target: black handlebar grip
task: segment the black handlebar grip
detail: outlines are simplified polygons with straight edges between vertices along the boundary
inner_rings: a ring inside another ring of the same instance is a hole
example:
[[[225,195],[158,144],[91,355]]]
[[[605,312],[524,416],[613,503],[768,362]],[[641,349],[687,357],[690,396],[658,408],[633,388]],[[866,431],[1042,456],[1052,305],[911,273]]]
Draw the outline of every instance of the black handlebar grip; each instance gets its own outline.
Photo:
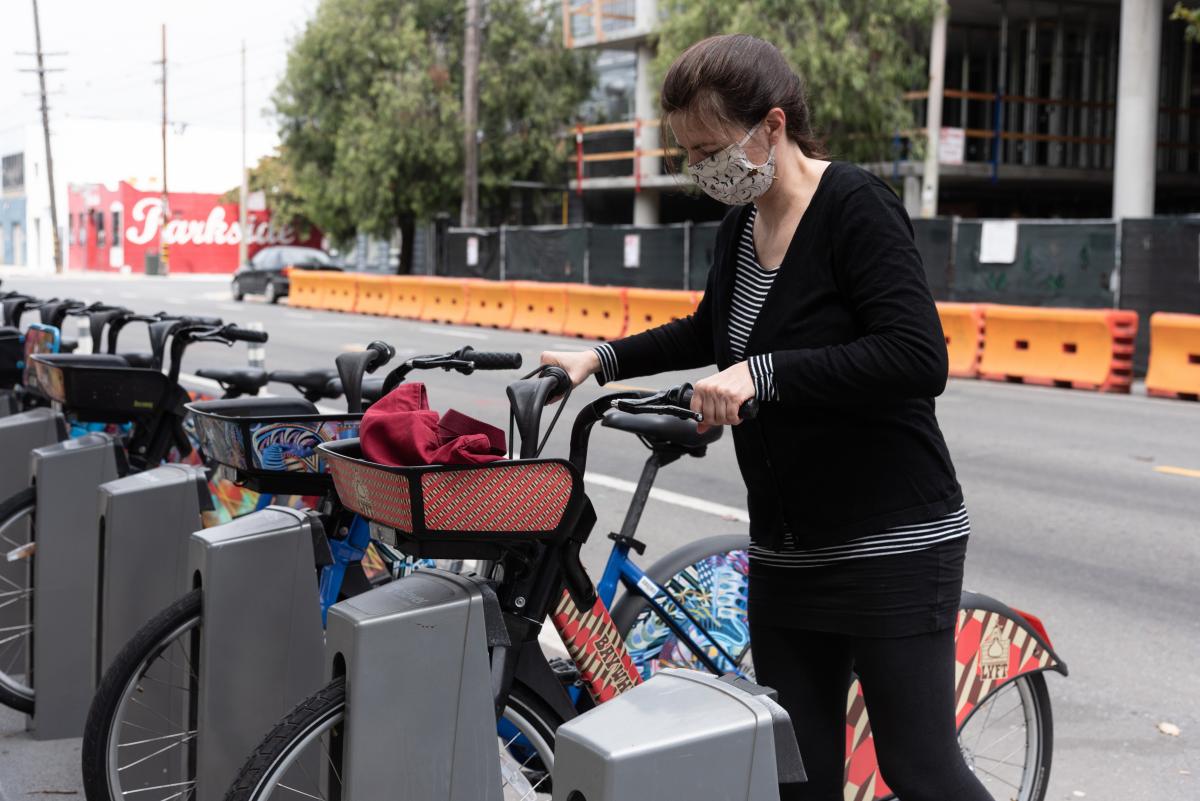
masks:
[[[494,370],[517,369],[522,366],[522,357],[520,353],[510,352],[484,352],[472,351],[463,355],[464,360],[469,361],[479,370]]]
[[[268,340],[268,333],[264,331],[239,328],[235,326],[229,326],[221,333],[224,337],[234,341],[241,341],[251,343],[266,343]]]
[[[757,417],[760,406],[757,398],[753,397],[744,402],[739,409],[739,418],[742,420],[751,420]],[[689,384],[681,391],[679,405],[683,407],[689,407],[693,396],[693,389]]]
[[[215,326],[219,326],[223,324],[223,319],[214,317],[192,316],[189,315],[176,318],[180,321],[189,324]],[[239,331],[244,329],[235,329]]]

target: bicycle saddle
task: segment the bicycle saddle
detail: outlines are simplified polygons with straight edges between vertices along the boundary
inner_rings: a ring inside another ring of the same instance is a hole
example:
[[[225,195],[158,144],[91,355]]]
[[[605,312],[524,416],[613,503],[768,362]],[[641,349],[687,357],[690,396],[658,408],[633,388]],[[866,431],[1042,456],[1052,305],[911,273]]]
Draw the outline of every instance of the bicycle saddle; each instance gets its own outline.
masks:
[[[188,403],[188,408],[197,412],[222,417],[270,417],[294,415],[313,415],[320,414],[313,403],[301,398],[265,398],[250,397],[246,398],[225,399]]]
[[[605,413],[600,425],[637,435],[651,449],[673,446],[688,452],[699,454],[710,444],[719,439],[723,433],[723,427],[710,428],[702,434],[698,432],[696,422],[657,414],[634,414],[613,410]]]
[[[259,390],[268,383],[268,375],[266,371],[260,368],[247,368],[203,368],[196,371],[196,375],[219,382],[223,387],[231,388],[239,393],[249,395],[256,395]]]
[[[289,384],[301,391],[308,400],[313,401],[325,398],[335,398],[341,395],[340,381],[337,394],[330,394],[330,383],[337,379],[337,373],[335,369],[315,369],[304,371],[294,371],[282,370],[270,372],[269,381]]]

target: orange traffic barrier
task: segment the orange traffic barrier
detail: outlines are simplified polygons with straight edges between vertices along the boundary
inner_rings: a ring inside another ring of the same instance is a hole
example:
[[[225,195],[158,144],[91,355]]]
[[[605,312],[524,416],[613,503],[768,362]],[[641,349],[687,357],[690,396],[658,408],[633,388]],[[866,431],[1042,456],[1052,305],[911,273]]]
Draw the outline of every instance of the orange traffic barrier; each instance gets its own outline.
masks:
[[[509,328],[515,313],[515,299],[514,290],[511,283],[481,279],[467,280],[466,295],[467,309],[464,323],[480,326],[499,328]]]
[[[356,297],[356,279],[353,273],[326,271],[321,273],[322,280],[325,284],[325,295],[322,308],[338,311],[348,312],[354,310]]]
[[[1045,308],[989,305],[986,310],[983,353],[979,366],[980,377],[989,380],[1007,381],[1109,392],[1129,393],[1132,380],[1133,342],[1137,326],[1137,313],[1129,311]]]
[[[565,335],[605,340],[617,339],[623,335],[626,325],[626,289],[621,287],[603,287],[584,285],[571,285],[566,288],[567,307],[563,331]]]
[[[289,280],[288,305],[292,307],[299,308],[324,308],[325,286],[318,271],[299,269],[291,269],[288,276]]]
[[[1148,370],[1145,381],[1148,394],[1161,397],[1170,397],[1195,401],[1200,400],[1200,315],[1156,312],[1150,318],[1150,357]]]
[[[390,297],[389,276],[356,274],[356,297],[354,311],[359,313],[375,315],[383,315],[387,313]]]
[[[427,284],[424,278],[410,275],[388,277],[389,295],[386,312],[387,316],[413,319],[419,319],[424,306]]]
[[[980,358],[982,354],[985,322],[984,308],[981,304],[959,303],[940,303],[937,306],[946,342],[949,360],[949,375],[957,377],[977,377]]]
[[[466,296],[466,279],[435,277],[425,277],[425,301],[420,316],[421,320],[449,323],[463,323],[467,311]]]
[[[511,327],[515,329],[540,332],[548,334],[562,334],[567,306],[567,284],[545,283],[533,281],[513,281],[512,285],[514,290],[516,308]]]
[[[638,333],[656,327],[672,320],[688,316],[695,311],[702,293],[694,291],[664,290],[629,288],[626,292],[628,316],[628,324],[625,332],[626,336]]]

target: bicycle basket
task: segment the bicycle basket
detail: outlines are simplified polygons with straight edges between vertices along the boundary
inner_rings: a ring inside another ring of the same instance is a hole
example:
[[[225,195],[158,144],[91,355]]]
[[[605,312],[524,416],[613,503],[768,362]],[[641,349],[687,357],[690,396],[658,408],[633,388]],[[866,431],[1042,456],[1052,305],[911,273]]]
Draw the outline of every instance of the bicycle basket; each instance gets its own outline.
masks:
[[[171,387],[169,379],[157,370],[131,367],[120,356],[101,354],[37,354],[30,357],[38,391],[51,400],[60,403],[65,411],[92,422],[111,422],[122,423],[152,417],[163,403],[171,402],[167,393]]]
[[[53,327],[39,324],[33,324],[28,329],[24,337],[23,352],[23,370],[22,381],[26,389],[41,394],[37,382],[36,369],[32,362],[32,356],[36,354],[57,353],[60,348],[60,334],[58,329]]]
[[[328,491],[332,483],[326,460],[316,446],[357,436],[362,414],[322,415],[311,402],[299,399],[253,398],[214,400],[186,404],[191,415],[200,449],[207,460],[223,465],[235,471],[239,481],[254,489],[275,494],[320,495]]]
[[[434,558],[496,558],[503,546],[524,542],[551,541],[569,536],[577,523],[585,500],[583,482],[573,464],[561,459],[504,460],[480,465],[452,465],[397,467],[379,464],[364,459],[358,438],[324,444],[317,448],[325,454],[342,505],[367,519],[394,530],[404,552]]]

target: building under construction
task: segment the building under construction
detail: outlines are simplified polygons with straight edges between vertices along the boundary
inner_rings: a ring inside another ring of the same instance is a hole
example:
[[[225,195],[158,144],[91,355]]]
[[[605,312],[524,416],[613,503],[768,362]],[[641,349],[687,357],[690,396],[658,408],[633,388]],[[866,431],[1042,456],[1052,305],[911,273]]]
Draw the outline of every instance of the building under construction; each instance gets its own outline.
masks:
[[[934,22],[927,52],[944,57],[931,59],[930,82],[905,94],[913,109],[913,128],[897,133],[890,160],[864,165],[890,181],[901,194],[912,216],[959,215],[966,217],[1142,217],[1200,212],[1200,46],[1185,41],[1182,23],[1168,21],[1175,0],[1074,0],[1070,2],[995,2],[991,0],[951,0]],[[665,168],[658,125],[657,90],[649,75],[660,12],[655,0],[563,0],[564,39],[568,47],[595,49],[598,82],[576,134],[571,222],[649,224],[718,218],[722,206],[675,190],[682,178]],[[925,138],[930,159],[910,159],[911,142]]]

